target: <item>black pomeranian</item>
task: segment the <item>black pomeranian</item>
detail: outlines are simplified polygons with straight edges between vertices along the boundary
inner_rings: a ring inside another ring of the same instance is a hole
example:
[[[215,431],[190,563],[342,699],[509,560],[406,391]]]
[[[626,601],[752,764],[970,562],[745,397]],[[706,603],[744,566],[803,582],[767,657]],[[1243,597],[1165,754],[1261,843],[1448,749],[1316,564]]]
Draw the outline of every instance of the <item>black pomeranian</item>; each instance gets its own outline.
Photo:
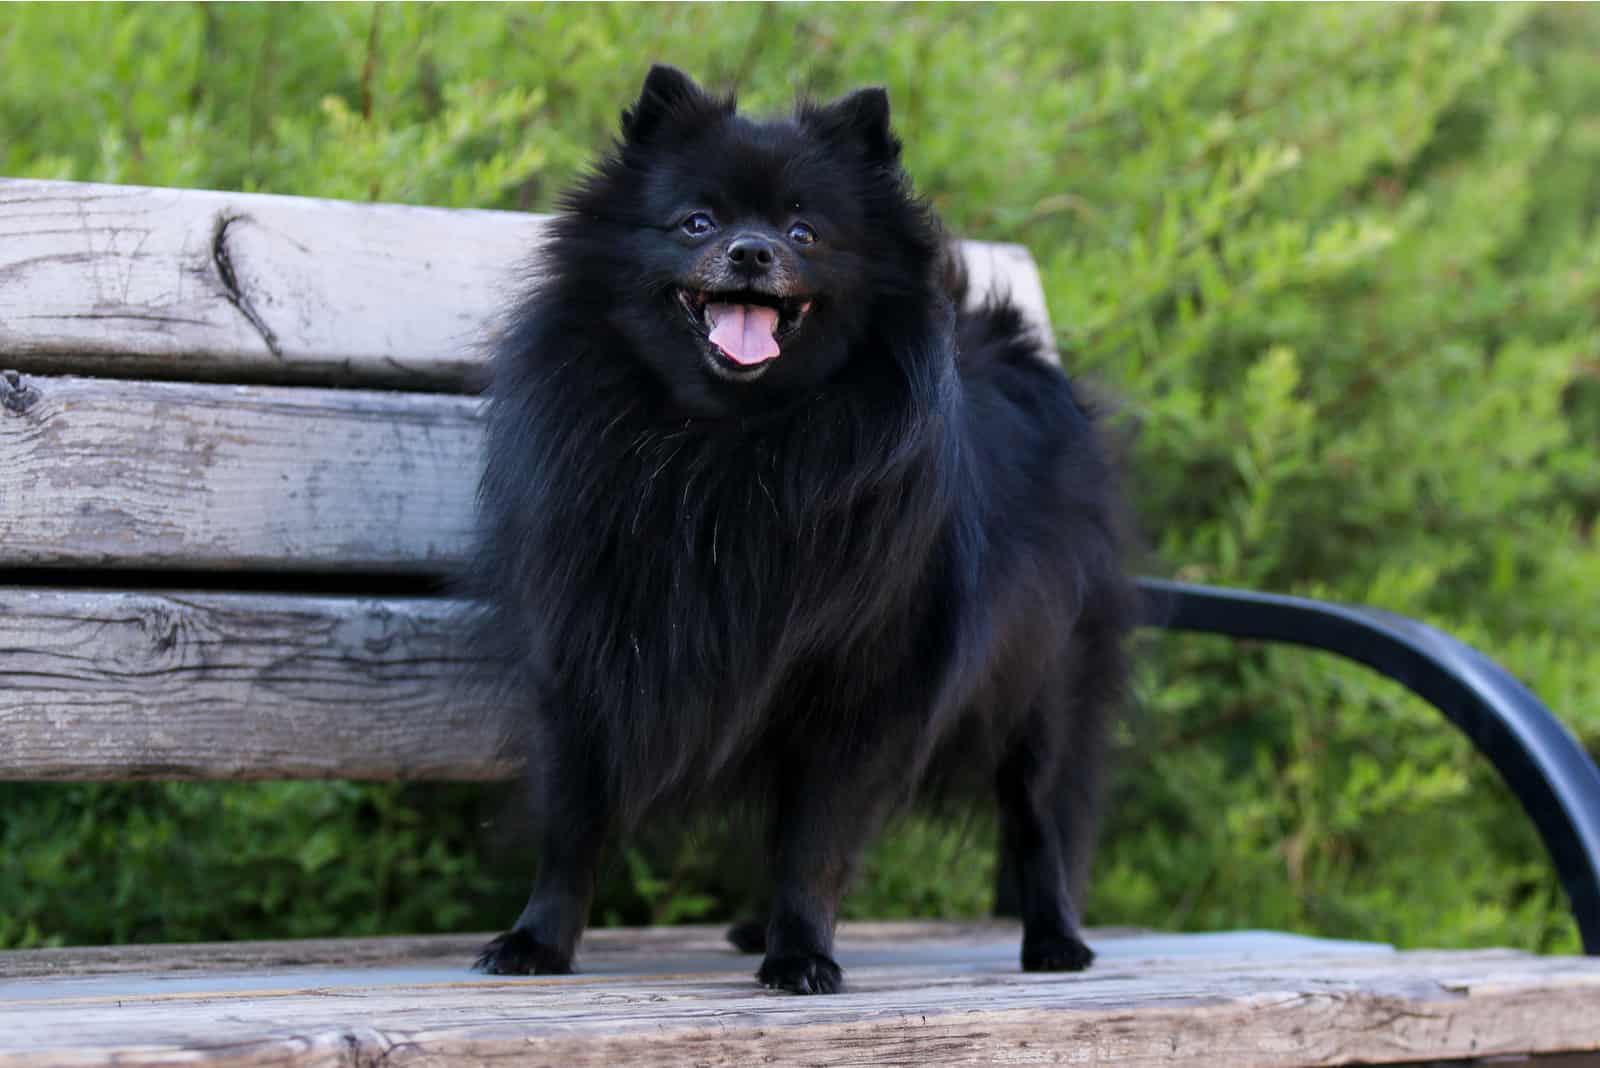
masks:
[[[515,309],[495,354],[479,546],[469,577],[483,608],[478,636],[522,710],[540,832],[536,887],[513,928],[485,948],[477,966],[494,974],[568,973],[586,920],[604,846],[648,815],[737,808],[758,813],[769,829],[771,908],[763,933],[746,930],[764,985],[804,994],[842,990],[842,972],[831,956],[838,907],[859,853],[884,820],[919,790],[975,783],[998,794],[1008,896],[1023,920],[1022,967],[1074,971],[1090,964],[1074,905],[1091,846],[1103,736],[1126,675],[1124,646],[1132,602],[1119,557],[1119,508],[1109,462],[1091,419],[1014,308],[1002,301],[965,315],[952,258],[928,206],[911,195],[882,89],[864,89],[825,106],[802,102],[790,118],[754,121],[672,68],[656,66],[622,119],[620,143],[562,203],[532,293]]]

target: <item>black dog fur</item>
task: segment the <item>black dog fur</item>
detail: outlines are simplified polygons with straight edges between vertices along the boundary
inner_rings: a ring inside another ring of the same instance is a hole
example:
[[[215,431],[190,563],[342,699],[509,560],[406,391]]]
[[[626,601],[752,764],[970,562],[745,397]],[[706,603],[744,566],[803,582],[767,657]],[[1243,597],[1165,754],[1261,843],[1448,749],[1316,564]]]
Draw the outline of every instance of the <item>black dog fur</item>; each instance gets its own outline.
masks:
[[[542,279],[513,313],[495,354],[479,547],[469,578],[483,609],[477,636],[530,730],[530,780],[539,806],[538,879],[513,929],[486,947],[477,966],[492,973],[569,972],[605,845],[649,815],[738,806],[762,813],[770,832],[771,908],[766,925],[734,932],[764,956],[757,978],[794,993],[833,993],[844,985],[832,951],[837,908],[863,844],[916,791],[979,786],[998,795],[1010,887],[1024,923],[1023,968],[1079,970],[1093,959],[1079,935],[1073,888],[1081,889],[1091,846],[1105,727],[1123,688],[1131,599],[1120,561],[1118,496],[1092,418],[1012,307],[1002,301],[964,315],[938,223],[908,189],[883,90],[866,88],[824,107],[802,102],[791,117],[755,122],[671,68],[654,67],[622,124],[621,142],[565,200],[544,253]],[[764,305],[776,309],[774,360],[710,342],[710,327],[733,306],[766,346]]]

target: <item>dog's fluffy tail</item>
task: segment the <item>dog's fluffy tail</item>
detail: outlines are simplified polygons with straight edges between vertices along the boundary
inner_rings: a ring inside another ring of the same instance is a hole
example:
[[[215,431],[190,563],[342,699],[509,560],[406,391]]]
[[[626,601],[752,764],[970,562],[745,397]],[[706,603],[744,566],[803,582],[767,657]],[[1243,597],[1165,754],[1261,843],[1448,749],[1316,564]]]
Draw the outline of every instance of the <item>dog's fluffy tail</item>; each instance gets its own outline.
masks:
[[[939,269],[940,284],[956,308],[956,332],[959,360],[964,370],[975,371],[997,361],[1008,362],[1032,360],[1054,364],[1057,360],[1037,330],[1007,294],[994,290],[984,293],[973,293],[970,278],[958,246],[952,242],[946,244]]]

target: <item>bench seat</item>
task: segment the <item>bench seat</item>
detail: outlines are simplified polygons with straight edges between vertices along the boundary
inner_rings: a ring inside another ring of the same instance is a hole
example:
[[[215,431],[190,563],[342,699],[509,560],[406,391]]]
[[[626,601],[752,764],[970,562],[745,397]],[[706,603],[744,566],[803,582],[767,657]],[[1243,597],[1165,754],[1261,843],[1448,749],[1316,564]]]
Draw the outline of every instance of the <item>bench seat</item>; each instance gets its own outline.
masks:
[[[1599,1065],[1600,959],[1536,957],[1507,951],[1398,953],[1385,946],[1262,932],[1166,935],[1123,930],[1090,932],[1101,959],[1078,975],[1026,975],[1017,969],[1018,928],[1006,923],[845,923],[838,940],[850,990],[831,999],[772,995],[751,982],[754,961],[724,944],[720,928],[596,929],[585,937],[578,976],[535,978],[484,977],[464,969],[482,938],[461,936],[31,951],[0,955],[0,1068],[52,1065],[361,1065],[450,1064],[593,1065],[1040,1063],[1145,1066],[1185,1063],[1227,1068],[1428,1062],[1555,1053],[1593,1053],[1564,1063]]]

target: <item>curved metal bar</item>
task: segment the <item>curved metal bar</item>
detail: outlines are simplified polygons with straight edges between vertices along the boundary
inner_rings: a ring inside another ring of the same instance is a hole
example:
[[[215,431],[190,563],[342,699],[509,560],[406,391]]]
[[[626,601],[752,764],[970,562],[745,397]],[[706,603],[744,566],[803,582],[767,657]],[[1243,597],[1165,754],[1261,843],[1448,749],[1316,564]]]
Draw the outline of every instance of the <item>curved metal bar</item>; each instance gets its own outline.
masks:
[[[1424,623],[1379,610],[1337,605],[1308,599],[1141,578],[1147,625],[1310,646],[1348,657],[1397,681],[1441,710],[1496,767],[1538,829],[1565,888],[1587,954],[1600,956],[1600,770],[1571,733],[1532,693],[1482,653]]]

